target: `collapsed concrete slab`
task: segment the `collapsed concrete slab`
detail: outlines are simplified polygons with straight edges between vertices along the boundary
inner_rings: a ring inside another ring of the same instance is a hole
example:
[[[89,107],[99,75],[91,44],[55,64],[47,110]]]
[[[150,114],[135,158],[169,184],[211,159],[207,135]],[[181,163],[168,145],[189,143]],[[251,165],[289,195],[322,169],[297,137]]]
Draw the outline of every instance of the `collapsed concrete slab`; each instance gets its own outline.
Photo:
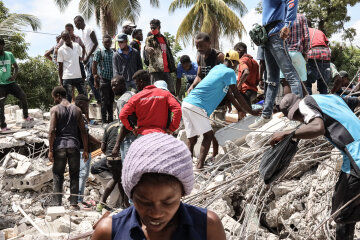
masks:
[[[248,116],[236,123],[233,123],[219,130],[215,133],[215,136],[220,146],[224,146],[226,141],[234,141],[243,137],[249,134],[250,128],[249,130],[248,125],[252,124],[255,121],[256,117],[254,116]]]

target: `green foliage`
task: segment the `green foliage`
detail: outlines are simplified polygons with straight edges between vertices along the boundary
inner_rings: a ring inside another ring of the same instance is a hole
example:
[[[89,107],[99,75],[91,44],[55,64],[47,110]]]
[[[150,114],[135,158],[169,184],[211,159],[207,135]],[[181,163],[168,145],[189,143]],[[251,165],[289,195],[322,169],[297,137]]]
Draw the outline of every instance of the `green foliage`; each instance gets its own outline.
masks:
[[[326,36],[330,38],[333,34],[342,30],[345,30],[344,25],[352,19],[348,16],[347,7],[349,6],[353,6],[360,1],[360,0],[333,0],[329,1],[319,0],[303,0],[299,2],[299,11],[305,14],[309,22],[315,23],[318,22],[318,28],[326,34]],[[349,31],[344,36],[352,40],[354,36],[354,30],[349,36]]]
[[[359,68],[360,64],[360,49],[356,47],[351,46],[347,46],[343,43],[339,43],[337,42],[334,44],[332,44],[331,49],[332,61],[335,65],[336,66],[338,71],[339,71],[343,70],[348,72],[350,77],[353,78],[357,72]]]
[[[341,38],[352,41],[356,35],[356,30],[353,28],[345,28],[345,23],[349,22],[352,18],[348,16],[347,7],[352,6],[360,2],[360,0],[333,0],[329,1],[323,0],[303,0],[299,2],[298,11],[306,16],[309,22],[311,22],[313,27],[316,27],[320,30],[324,32],[329,39],[334,33],[341,31],[345,31]],[[263,9],[260,1],[255,10],[261,15]],[[315,22],[317,25],[315,26]]]
[[[107,33],[108,34],[112,35],[116,33],[118,23],[119,24],[126,20],[135,21],[139,17],[141,9],[140,0],[79,0],[79,11],[83,17],[87,20],[94,16],[98,25],[101,25],[103,35]],[[66,9],[72,0],[53,0],[62,12]],[[150,4],[155,7],[159,7],[160,1],[158,0],[150,0]]]
[[[26,52],[28,48],[29,44],[25,43],[25,34],[21,33],[21,27],[30,25],[33,30],[37,30],[40,26],[39,19],[31,15],[23,14],[9,13],[9,9],[5,7],[4,3],[0,0],[0,37],[4,38],[6,43],[5,48],[6,51],[11,51],[17,59],[26,59],[28,56]]]
[[[53,100],[51,96],[51,92],[54,87],[58,85],[58,73],[56,65],[52,62],[47,60],[41,56],[37,56],[39,57],[31,58],[27,61],[23,63],[19,63],[19,73],[17,77],[16,81],[26,93],[28,102],[29,108],[40,108],[46,111],[53,104]],[[12,97],[7,99],[8,104],[18,104],[16,99]]]
[[[178,53],[183,50],[180,44],[177,42],[176,41],[175,37],[168,32],[164,32],[163,34],[169,42],[171,50],[175,59],[177,59],[177,53]],[[176,62],[178,62],[177,60]]]

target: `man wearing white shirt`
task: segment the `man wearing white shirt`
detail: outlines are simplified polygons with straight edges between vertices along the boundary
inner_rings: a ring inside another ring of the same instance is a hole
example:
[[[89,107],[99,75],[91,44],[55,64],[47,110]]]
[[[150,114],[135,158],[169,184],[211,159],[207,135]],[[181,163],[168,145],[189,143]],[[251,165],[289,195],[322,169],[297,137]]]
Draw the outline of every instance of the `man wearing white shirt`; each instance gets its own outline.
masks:
[[[86,95],[84,84],[81,73],[79,61],[80,61],[82,54],[82,49],[78,43],[70,41],[72,40],[68,31],[63,31],[61,37],[65,43],[65,44],[59,48],[58,53],[57,60],[59,64],[58,72],[59,71],[60,84],[65,88],[66,92],[66,97],[69,102],[71,102],[72,96],[72,88],[76,87],[79,93]]]
[[[83,61],[87,71],[87,79],[88,83],[91,88],[95,98],[99,104],[100,102],[101,104],[101,99],[99,90],[95,88],[94,83],[94,78],[92,72],[93,55],[95,51],[98,47],[98,41],[95,32],[94,28],[85,24],[84,20],[82,16],[76,16],[74,19],[74,23],[77,29],[82,30],[82,40],[84,43],[86,51],[86,55]]]

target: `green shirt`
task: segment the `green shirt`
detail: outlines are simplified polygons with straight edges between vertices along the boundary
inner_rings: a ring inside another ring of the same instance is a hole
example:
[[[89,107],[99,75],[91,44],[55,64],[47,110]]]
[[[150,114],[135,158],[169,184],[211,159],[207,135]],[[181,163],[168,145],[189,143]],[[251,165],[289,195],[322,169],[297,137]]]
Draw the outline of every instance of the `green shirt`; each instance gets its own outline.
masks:
[[[11,68],[12,64],[16,63],[15,59],[12,53],[10,52],[5,51],[4,53],[5,53],[4,55],[0,55],[0,85],[3,85],[12,83],[12,81],[9,81],[9,80],[11,76]]]
[[[104,49],[100,50],[100,49],[96,51],[93,61],[96,61],[98,64],[100,71],[100,75],[103,79],[110,80],[113,78],[113,65],[112,61],[114,52],[111,49],[109,50]]]

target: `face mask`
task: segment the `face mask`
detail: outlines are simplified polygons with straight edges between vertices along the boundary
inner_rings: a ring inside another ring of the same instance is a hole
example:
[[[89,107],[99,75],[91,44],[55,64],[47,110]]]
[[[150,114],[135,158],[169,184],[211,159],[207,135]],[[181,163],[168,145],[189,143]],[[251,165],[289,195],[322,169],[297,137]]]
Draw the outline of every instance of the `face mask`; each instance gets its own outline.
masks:
[[[152,30],[151,32],[153,35],[157,35],[159,32],[159,30],[155,29],[156,30]]]

